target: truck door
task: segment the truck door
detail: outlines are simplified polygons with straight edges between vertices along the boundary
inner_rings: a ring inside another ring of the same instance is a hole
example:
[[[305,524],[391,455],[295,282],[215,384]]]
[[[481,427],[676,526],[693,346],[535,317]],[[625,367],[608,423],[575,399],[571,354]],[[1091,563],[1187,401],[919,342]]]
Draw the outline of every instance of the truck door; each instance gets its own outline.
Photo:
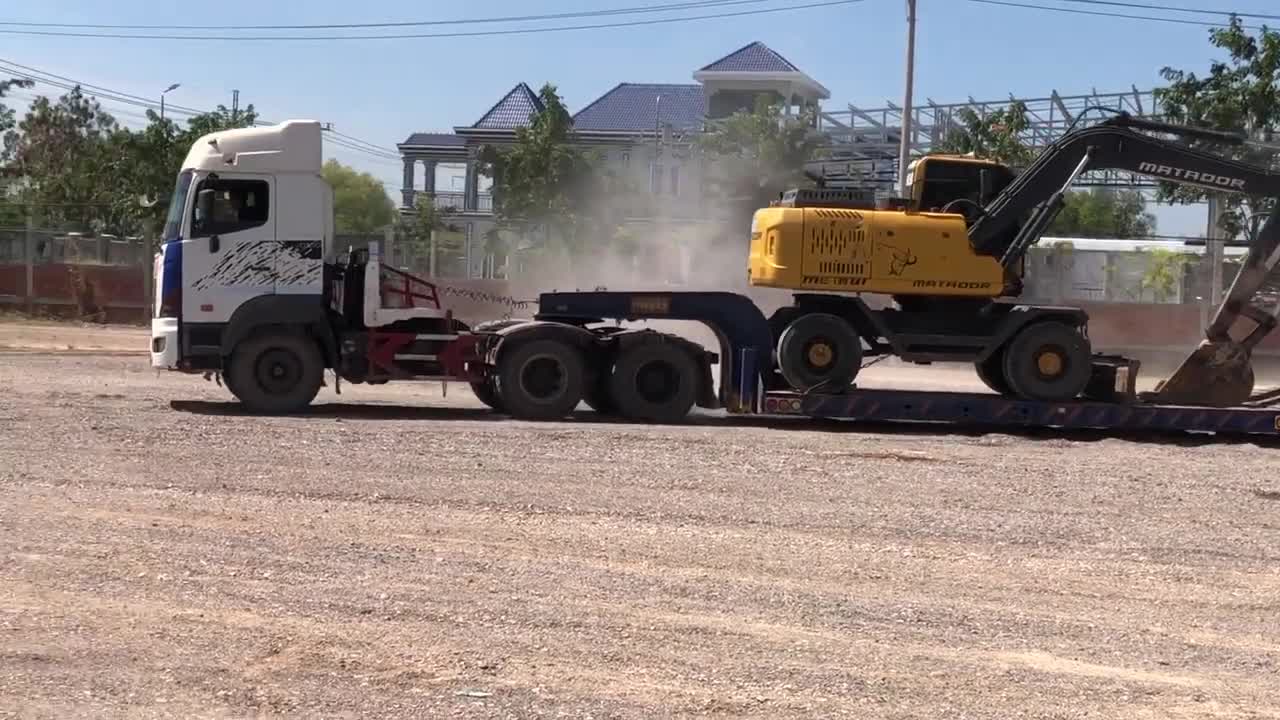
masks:
[[[183,257],[183,277],[190,279],[184,292],[183,321],[190,323],[225,323],[242,303],[254,297],[273,294],[275,290],[275,267],[280,248],[276,235],[276,210],[273,204],[274,179],[269,176],[221,174],[216,177],[207,176],[197,183],[189,243]],[[212,203],[201,203],[201,193],[205,190],[213,190]]]

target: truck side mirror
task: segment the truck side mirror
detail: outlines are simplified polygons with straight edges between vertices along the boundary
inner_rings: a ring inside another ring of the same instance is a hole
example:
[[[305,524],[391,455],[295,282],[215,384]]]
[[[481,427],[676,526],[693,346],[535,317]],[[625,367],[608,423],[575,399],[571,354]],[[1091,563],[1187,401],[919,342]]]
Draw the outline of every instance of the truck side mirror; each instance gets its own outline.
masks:
[[[985,206],[987,202],[991,199],[993,185],[992,184],[991,171],[985,168],[979,170],[979,204]]]

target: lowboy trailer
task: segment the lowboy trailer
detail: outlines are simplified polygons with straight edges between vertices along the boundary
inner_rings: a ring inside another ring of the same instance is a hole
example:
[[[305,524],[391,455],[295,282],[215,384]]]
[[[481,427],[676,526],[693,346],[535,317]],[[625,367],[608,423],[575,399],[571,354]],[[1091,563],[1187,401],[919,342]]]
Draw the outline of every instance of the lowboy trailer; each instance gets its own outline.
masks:
[[[528,419],[554,419],[568,415],[582,400],[598,411],[642,421],[676,422],[696,406],[737,415],[782,416],[848,420],[1144,432],[1201,432],[1228,435],[1280,435],[1280,408],[1185,406],[1151,403],[1135,389],[1140,362],[1117,355],[1094,354],[1090,382],[1081,398],[1057,402],[1017,399],[992,393],[858,388],[854,385],[829,391],[798,392],[787,388],[774,360],[776,337],[769,318],[746,296],[727,292],[662,292],[566,292],[541,294],[534,318],[476,327],[476,357],[470,367],[479,396],[497,410]],[[645,320],[684,320],[704,323],[720,340],[719,353],[707,353],[689,341],[649,330],[616,330],[616,323]],[[719,359],[719,392],[713,392],[710,365]],[[526,372],[535,360],[542,362],[541,373]],[[631,334],[630,345],[616,342]]]

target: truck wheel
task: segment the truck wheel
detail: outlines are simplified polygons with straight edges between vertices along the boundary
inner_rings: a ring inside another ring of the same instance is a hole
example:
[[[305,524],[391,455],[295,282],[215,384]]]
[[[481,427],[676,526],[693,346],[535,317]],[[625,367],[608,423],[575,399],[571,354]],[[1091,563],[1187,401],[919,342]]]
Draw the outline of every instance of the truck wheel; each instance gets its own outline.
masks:
[[[992,354],[987,360],[975,364],[976,373],[981,381],[990,389],[1000,395],[1009,395],[1011,391],[1005,378],[1003,366],[1004,350],[1002,349]]]
[[[850,385],[860,369],[862,357],[861,340],[851,325],[838,316],[822,313],[810,313],[796,319],[782,332],[777,351],[779,368],[787,383],[795,390],[804,391],[820,386],[833,390],[841,390]]]
[[[1076,397],[1085,389],[1091,374],[1091,349],[1089,343],[1075,328],[1057,321],[1045,321],[1028,325],[1018,332],[1004,351],[1003,370],[1004,378],[1012,394],[1025,399],[1044,401],[1065,401]]]
[[[590,385],[584,393],[583,401],[595,412],[602,415],[611,415],[617,412],[617,404],[614,400],[610,386],[611,376],[610,368],[606,368],[595,374]]]
[[[671,342],[641,344],[624,351],[618,359],[609,381],[610,393],[622,417],[633,420],[660,423],[675,423],[686,417],[698,398],[699,368],[687,351]]]
[[[239,343],[233,351],[231,361],[232,390],[249,411],[272,414],[297,412],[306,408],[315,398],[323,381],[324,362],[317,344],[301,334],[284,333],[253,336]]]
[[[512,349],[499,360],[498,385],[501,401],[510,415],[523,419],[546,420],[563,418],[573,411],[582,399],[584,391],[584,363],[578,350],[565,343],[549,339],[527,341]]]
[[[470,386],[475,396],[485,405],[498,412],[505,412],[498,394],[494,379],[487,376],[484,380],[471,382]]]

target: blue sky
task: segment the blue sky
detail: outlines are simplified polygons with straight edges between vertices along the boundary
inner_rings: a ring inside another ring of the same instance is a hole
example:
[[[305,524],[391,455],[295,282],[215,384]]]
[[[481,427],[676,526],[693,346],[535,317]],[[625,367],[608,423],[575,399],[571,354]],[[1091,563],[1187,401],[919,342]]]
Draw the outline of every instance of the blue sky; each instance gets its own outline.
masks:
[[[866,0],[852,5],[642,27],[491,37],[298,42],[169,41],[6,35],[0,45],[0,59],[148,98],[176,81],[183,86],[167,96],[172,103],[200,108],[229,104],[233,87],[268,120],[305,117],[333,123],[337,130],[390,149],[413,131],[442,131],[474,121],[517,82],[557,84],[571,110],[577,110],[619,82],[690,82],[695,69],[755,39],[770,46],[831,89],[830,106],[842,108],[847,101],[869,108],[900,101],[905,47],[904,0]],[[1062,94],[1102,93],[1157,86],[1162,65],[1204,72],[1218,53],[1210,46],[1206,27],[1087,16],[953,0],[919,0],[915,96],[940,102],[1045,95],[1055,88]],[[278,2],[163,3],[134,0],[58,0],[58,12],[43,3],[13,3],[0,13],[0,20],[68,23],[256,25],[438,20],[566,12],[657,4],[663,0],[491,0],[485,3],[451,4],[397,0]],[[400,163],[330,146],[329,154],[373,173],[396,189],[401,176]],[[1203,228],[1203,208],[1160,211],[1160,233],[1199,233]],[[1165,7],[1221,7],[1225,10],[1280,14],[1274,0],[1181,0]],[[1161,10],[1130,10],[1137,14],[1205,20],[1213,18]],[[1038,5],[1081,8],[1059,0],[1024,0]],[[410,30],[424,32],[477,29],[458,26]],[[804,0],[771,0],[755,7],[773,7]],[[595,23],[591,19],[554,21],[543,25]],[[63,91],[41,84],[34,91],[54,95]],[[108,103],[108,108],[126,113],[142,111]]]

